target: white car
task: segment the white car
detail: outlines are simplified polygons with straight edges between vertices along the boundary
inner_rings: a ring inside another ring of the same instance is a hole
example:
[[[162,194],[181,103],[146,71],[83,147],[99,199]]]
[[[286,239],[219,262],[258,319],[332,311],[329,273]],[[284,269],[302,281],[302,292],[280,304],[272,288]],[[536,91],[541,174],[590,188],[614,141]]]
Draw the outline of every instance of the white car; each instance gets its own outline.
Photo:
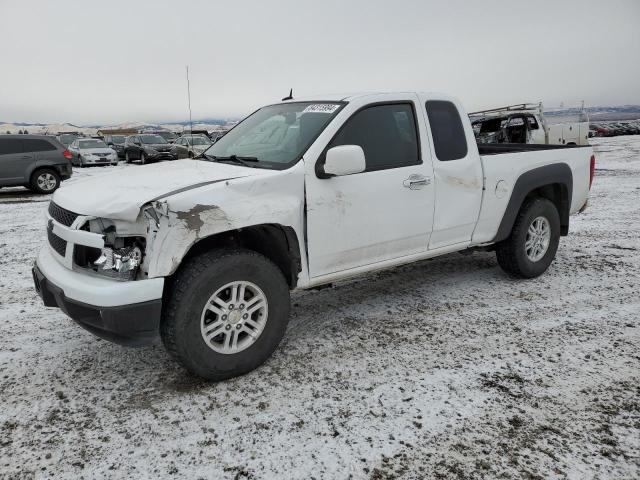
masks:
[[[530,278],[542,275],[553,261],[562,235],[568,235],[570,215],[586,205],[596,162],[591,147],[546,145],[477,145],[470,121],[460,103],[447,95],[428,93],[382,93],[289,100],[258,109],[208,149],[200,159],[188,159],[112,173],[67,184],[54,193],[47,215],[48,242],[40,252],[33,270],[35,285],[46,306],[59,307],[92,333],[122,344],[145,344],[160,337],[171,354],[193,373],[218,381],[245,373],[262,364],[276,348],[287,328],[291,290],[319,287],[352,276],[471,248],[495,250],[499,267],[515,278]]]
[[[68,149],[72,154],[72,164],[82,167],[93,165],[117,165],[118,161],[118,156],[116,151],[108,146],[105,142],[99,139],[87,138],[78,138],[69,145]]]

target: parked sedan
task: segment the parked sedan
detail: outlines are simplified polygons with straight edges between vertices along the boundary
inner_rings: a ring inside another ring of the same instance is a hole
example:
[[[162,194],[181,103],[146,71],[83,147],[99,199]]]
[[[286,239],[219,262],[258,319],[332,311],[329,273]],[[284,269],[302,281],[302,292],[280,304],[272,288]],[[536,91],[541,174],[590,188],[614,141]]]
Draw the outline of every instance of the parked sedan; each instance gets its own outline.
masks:
[[[193,158],[198,156],[208,149],[213,143],[209,138],[203,135],[187,135],[179,138],[173,143],[172,152],[177,158]]]
[[[119,158],[124,158],[124,147],[126,136],[124,135],[106,135],[104,139],[105,143],[111,148],[115,150]]]
[[[117,165],[118,159],[116,151],[108,146],[104,141],[97,139],[78,138],[71,143],[68,147],[73,156],[72,163],[81,167],[85,167],[91,165],[104,165],[106,164]]]
[[[67,148],[68,148],[71,143],[75,140],[80,137],[80,135],[75,133],[71,133],[67,134],[60,134],[56,136],[56,138],[61,144]]]
[[[177,158],[171,151],[172,145],[162,137],[156,134],[140,134],[127,137],[124,148],[126,162],[129,163],[134,160],[139,160],[142,165],[150,161],[169,160],[173,160]]]

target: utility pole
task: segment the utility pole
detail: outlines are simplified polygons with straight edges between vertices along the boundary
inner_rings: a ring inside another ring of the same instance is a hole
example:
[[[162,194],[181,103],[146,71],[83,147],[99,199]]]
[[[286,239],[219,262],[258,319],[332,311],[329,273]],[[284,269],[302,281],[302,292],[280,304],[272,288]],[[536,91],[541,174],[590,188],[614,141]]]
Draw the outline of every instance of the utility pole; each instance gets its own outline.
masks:
[[[188,103],[189,115],[190,133],[191,139],[192,137],[192,130],[193,132],[192,123],[192,113],[191,109],[190,92],[189,70],[189,67],[187,64],[186,69],[187,86],[188,96]]]

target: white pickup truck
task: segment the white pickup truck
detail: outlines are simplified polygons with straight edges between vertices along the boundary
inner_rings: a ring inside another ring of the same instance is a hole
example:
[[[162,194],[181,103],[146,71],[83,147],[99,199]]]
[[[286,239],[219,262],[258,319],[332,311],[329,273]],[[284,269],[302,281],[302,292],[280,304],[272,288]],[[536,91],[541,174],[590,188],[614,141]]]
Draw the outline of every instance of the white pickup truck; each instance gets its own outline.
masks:
[[[35,287],[48,307],[58,307],[92,333],[119,343],[133,345],[148,343],[160,336],[168,351],[193,373],[217,381],[249,372],[267,359],[283,337],[287,325],[291,290],[317,287],[355,275],[472,248],[495,249],[499,266],[514,277],[529,278],[542,274],[554,259],[560,236],[569,234],[569,216],[586,205],[596,160],[590,147],[513,144],[477,145],[472,127],[460,103],[447,95],[427,93],[384,93],[288,100],[261,108],[246,118],[198,158],[129,168],[66,185],[55,192],[47,213],[47,245],[42,248],[33,269]]]

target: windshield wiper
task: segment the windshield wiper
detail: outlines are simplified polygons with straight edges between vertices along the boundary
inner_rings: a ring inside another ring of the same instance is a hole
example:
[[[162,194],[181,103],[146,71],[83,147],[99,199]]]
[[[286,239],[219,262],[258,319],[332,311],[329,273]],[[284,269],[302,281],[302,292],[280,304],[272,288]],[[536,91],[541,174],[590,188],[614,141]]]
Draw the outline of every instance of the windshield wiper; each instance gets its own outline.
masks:
[[[232,161],[247,167],[253,168],[253,166],[246,162],[257,162],[259,161],[257,157],[245,156],[232,155],[228,156],[209,156],[203,153],[202,155],[206,158],[217,162]]]

